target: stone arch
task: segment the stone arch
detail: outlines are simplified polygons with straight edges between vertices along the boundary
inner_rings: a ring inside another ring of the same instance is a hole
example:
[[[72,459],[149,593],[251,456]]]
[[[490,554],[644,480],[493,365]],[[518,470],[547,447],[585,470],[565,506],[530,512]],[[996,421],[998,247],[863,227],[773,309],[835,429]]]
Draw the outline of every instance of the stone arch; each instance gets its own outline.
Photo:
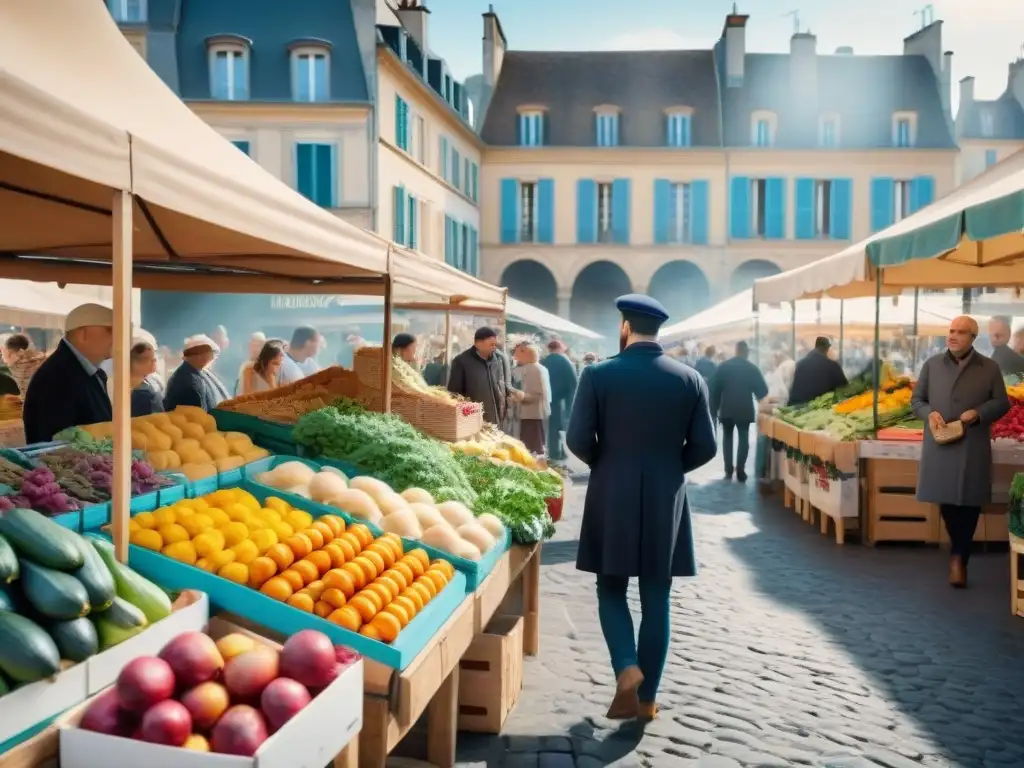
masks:
[[[775,263],[762,259],[753,259],[741,263],[732,273],[730,284],[730,296],[752,287],[755,280],[777,274],[783,271]]]
[[[507,288],[510,296],[552,313],[558,313],[558,290],[556,278],[546,266],[532,259],[524,259],[509,264],[502,273],[499,284]]]
[[[669,323],[678,322],[700,311],[710,305],[711,292],[709,282],[703,271],[694,263],[683,260],[665,262],[656,271],[650,281],[648,293],[664,305],[670,316]]]
[[[616,339],[619,320],[619,315],[614,306],[614,298],[632,291],[631,282],[625,271],[618,265],[609,261],[597,261],[589,264],[578,273],[573,284],[570,306],[570,317],[572,321],[612,339]]]

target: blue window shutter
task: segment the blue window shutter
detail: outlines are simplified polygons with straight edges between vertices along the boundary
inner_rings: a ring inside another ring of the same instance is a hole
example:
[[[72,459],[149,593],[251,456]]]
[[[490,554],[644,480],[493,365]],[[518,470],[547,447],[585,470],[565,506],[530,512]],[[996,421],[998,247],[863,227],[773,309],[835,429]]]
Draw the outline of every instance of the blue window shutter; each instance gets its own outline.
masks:
[[[749,238],[751,218],[749,203],[750,199],[750,179],[746,177],[732,177],[730,184],[730,234],[732,238],[742,239]]]
[[[519,227],[518,214],[518,205],[519,185],[517,180],[512,178],[501,179],[500,186],[501,210],[501,242],[506,244],[518,242]]]
[[[832,239],[848,240],[852,238],[852,179],[844,178],[832,180],[831,207],[831,234]]]
[[[631,184],[629,179],[615,179],[612,184],[612,232],[614,242],[621,244],[630,244],[630,226],[631,204],[630,196]]]
[[[786,180],[782,178],[768,178],[765,185],[766,195],[765,218],[765,238],[770,239],[784,239],[786,235],[786,221],[785,217],[786,199]]]
[[[401,97],[396,94],[395,101],[395,142],[397,146],[401,148],[403,144],[402,133],[402,121],[403,101]]]
[[[990,149],[986,150],[985,157],[985,162],[986,168],[990,167],[998,163],[998,155],[996,150]]]
[[[596,242],[597,218],[597,189],[596,182],[591,179],[579,179],[577,183],[577,243],[588,244]]]
[[[933,202],[934,196],[934,178],[930,176],[920,176],[915,178],[911,182],[911,212],[915,212],[925,207]]]
[[[334,164],[335,150],[334,145],[320,144],[314,145],[316,161],[315,192],[315,202],[324,207],[335,207],[335,192],[334,188],[335,172]]]
[[[327,57],[323,55],[318,54],[313,57],[313,68],[315,83],[315,91],[313,95],[314,100],[319,101],[327,101],[329,98],[327,78]]]
[[[709,215],[709,182],[705,180],[691,181],[691,242],[696,245],[706,245],[708,241]]]
[[[314,145],[304,143],[296,144],[296,188],[298,192],[315,203]]]
[[[477,248],[478,234],[476,229],[471,227],[469,230],[469,254],[467,262],[467,272],[475,277],[478,272],[478,257]]]
[[[240,140],[230,142],[237,148],[245,154],[250,156],[250,141],[244,141]]]
[[[537,190],[538,243],[553,244],[554,240],[554,226],[555,222],[554,211],[554,180],[550,178],[543,178],[538,181]]]
[[[894,219],[894,182],[892,178],[876,177],[871,180],[871,224],[872,232],[881,231],[893,223]]]
[[[248,99],[247,57],[240,54],[236,53],[232,59],[234,92],[232,97],[236,100],[244,100]]]
[[[393,208],[393,239],[395,243],[404,244],[405,240],[405,221],[406,205],[405,201],[406,197],[404,188],[400,186],[396,186],[393,190],[394,197]]]
[[[687,147],[691,146],[691,119],[688,115],[682,117],[683,141],[682,146]]]
[[[795,235],[796,239],[812,239],[816,237],[815,226],[815,180],[810,178],[796,178],[796,204]]]
[[[451,265],[453,261],[451,230],[451,221],[450,217],[446,215],[444,218],[444,239],[445,263]]]
[[[669,233],[671,213],[671,186],[669,181],[665,179],[654,179],[654,244],[667,244],[669,240]]]
[[[414,250],[418,248],[417,225],[417,201],[411,194],[407,199],[407,206],[408,212],[407,216],[406,235],[406,243],[410,248]]]
[[[460,153],[453,147],[451,151],[452,157],[452,165],[451,182],[456,188],[460,188],[460,172],[461,160]]]
[[[442,136],[440,139],[440,154],[441,176],[445,181],[449,181],[449,161],[448,142],[446,137]]]
[[[474,202],[478,202],[478,180],[479,168],[477,164],[473,163],[471,167],[471,172],[470,197]]]

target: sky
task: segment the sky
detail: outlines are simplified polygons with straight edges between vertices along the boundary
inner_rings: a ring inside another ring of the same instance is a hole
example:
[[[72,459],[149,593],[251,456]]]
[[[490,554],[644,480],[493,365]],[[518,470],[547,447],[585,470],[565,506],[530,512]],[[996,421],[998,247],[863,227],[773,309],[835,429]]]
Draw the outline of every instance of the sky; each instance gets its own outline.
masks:
[[[732,0],[495,0],[420,0],[431,10],[427,43],[435,54],[445,58],[458,79],[481,72],[482,13],[492,4],[499,17],[511,50],[623,50],[711,48],[721,33],[725,17],[732,10]],[[747,27],[747,50],[757,52],[786,52],[794,29],[794,10],[801,30],[815,33],[819,53],[832,53],[839,46],[852,46],[856,54],[899,54],[903,51],[902,39],[921,27],[921,11],[927,3],[916,0],[748,0],[736,3],[739,12],[750,16]],[[1008,64],[1022,55],[1024,48],[1024,0],[937,0],[931,5],[935,20],[943,20],[943,49],[953,51],[953,100],[956,105],[959,79],[969,75],[976,77],[976,99],[997,98],[1006,88]]]

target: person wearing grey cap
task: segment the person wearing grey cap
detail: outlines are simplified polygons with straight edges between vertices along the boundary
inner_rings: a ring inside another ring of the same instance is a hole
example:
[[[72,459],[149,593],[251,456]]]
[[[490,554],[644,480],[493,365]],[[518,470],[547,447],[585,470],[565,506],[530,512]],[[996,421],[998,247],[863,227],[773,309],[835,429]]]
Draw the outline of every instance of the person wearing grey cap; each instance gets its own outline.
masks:
[[[106,388],[107,375],[100,367],[103,361],[111,357],[113,344],[113,311],[108,307],[89,303],[75,308],[66,316],[65,335],[53,353],[43,362],[30,381],[23,408],[23,417],[26,440],[29,444],[50,441],[55,434],[66,428],[113,420],[112,407]]]

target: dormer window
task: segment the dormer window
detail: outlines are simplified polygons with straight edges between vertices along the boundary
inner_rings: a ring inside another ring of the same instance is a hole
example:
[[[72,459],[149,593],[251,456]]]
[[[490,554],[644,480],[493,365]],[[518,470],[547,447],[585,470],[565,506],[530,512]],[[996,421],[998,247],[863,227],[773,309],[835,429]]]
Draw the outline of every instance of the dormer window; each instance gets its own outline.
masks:
[[[330,46],[326,41],[304,40],[293,43],[290,49],[292,68],[292,91],[294,100],[298,102],[327,102],[330,97],[329,71],[330,67]]]
[[[988,110],[983,110],[980,115],[980,128],[982,137],[989,138],[994,137],[994,116],[992,112]]]
[[[249,99],[250,94],[249,81],[249,54],[251,42],[245,38],[233,35],[220,35],[206,40],[209,54],[210,94],[212,99],[224,101],[239,101]]]
[[[121,23],[144,23],[147,19],[147,4],[146,0],[108,0],[108,4],[111,14],[116,22]]]
[[[835,115],[826,115],[820,118],[819,125],[819,146],[825,148],[834,148],[839,146],[839,117]]]
[[[619,111],[617,107],[611,106],[602,106],[595,109],[596,147],[614,147],[619,145]]]
[[[917,121],[915,113],[907,112],[899,112],[893,115],[892,132],[893,147],[904,148],[908,148],[916,145],[916,139]]]
[[[763,111],[757,111],[752,114],[751,125],[751,141],[754,147],[771,147],[775,145],[776,125],[776,117],[774,113]]]
[[[675,148],[690,147],[692,142],[691,133],[691,123],[692,111],[688,108],[678,107],[666,111],[666,146]]]
[[[546,140],[545,121],[546,114],[542,108],[524,108],[519,111],[518,120],[519,145],[533,147],[544,146]]]

